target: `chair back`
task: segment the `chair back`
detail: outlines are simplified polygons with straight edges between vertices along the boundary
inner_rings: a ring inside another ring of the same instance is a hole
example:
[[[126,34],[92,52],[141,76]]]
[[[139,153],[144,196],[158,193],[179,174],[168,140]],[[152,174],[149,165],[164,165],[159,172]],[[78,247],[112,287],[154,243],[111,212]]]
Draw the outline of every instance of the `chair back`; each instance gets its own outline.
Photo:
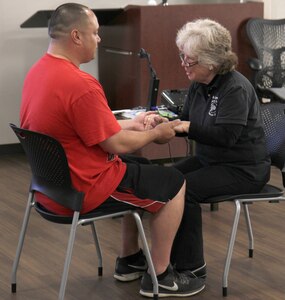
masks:
[[[65,152],[61,144],[55,139],[47,135],[41,133],[20,128],[13,124],[9,124],[18,138],[23,148],[32,171],[31,190],[42,193],[58,203],[74,211],[80,211],[84,197],[84,193],[78,191],[73,188],[71,180],[69,168]]]
[[[271,165],[275,166],[281,170],[283,179],[283,186],[285,186],[285,103],[277,102],[269,102],[271,103],[261,104],[261,111],[266,139],[267,148],[271,158]]]
[[[270,20],[258,18],[252,18],[247,23],[246,28],[247,34],[251,43],[262,66],[261,70],[256,73],[254,81],[256,86],[260,88],[278,88],[285,87],[285,19],[274,20]]]

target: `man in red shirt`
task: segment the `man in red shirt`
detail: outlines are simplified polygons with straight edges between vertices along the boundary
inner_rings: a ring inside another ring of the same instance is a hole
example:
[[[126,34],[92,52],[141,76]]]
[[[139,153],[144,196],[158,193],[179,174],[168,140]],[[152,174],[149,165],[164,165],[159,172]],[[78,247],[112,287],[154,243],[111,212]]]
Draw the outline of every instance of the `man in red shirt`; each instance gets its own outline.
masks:
[[[85,6],[69,2],[58,7],[50,19],[49,28],[50,43],[47,52],[31,69],[27,75],[24,83],[20,118],[22,127],[51,135],[63,145],[67,156],[73,184],[75,188],[85,193],[82,214],[95,209],[99,206],[118,205],[123,201],[152,212],[151,229],[152,258],[160,286],[159,292],[161,296],[188,296],[200,292],[204,287],[204,282],[198,278],[193,279],[174,271],[170,264],[170,252],[174,238],[181,220],[184,204],[185,186],[183,174],[173,168],[140,164],[130,159],[122,160],[118,155],[132,152],[152,142],[165,143],[175,136],[175,127],[179,125],[180,121],[167,122],[152,113],[144,113],[131,120],[117,121],[109,107],[101,85],[94,77],[80,70],[79,65],[94,59],[97,46],[100,41],[98,21],[92,10]],[[119,280],[128,281],[139,278],[146,269],[145,258],[139,247],[137,230],[132,216],[123,217],[123,237],[121,254],[117,261],[114,277]],[[70,214],[69,210],[53,202],[39,193],[36,200],[52,212],[63,214]],[[144,296],[152,297],[152,283],[149,274],[145,271],[140,292]]]

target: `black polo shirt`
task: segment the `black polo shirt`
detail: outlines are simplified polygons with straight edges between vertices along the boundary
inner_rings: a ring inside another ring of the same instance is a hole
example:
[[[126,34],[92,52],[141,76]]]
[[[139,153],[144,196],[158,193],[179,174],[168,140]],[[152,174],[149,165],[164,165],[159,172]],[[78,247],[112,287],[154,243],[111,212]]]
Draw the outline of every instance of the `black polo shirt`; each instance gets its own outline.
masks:
[[[256,180],[264,179],[264,172],[267,172],[270,161],[266,150],[263,126],[260,113],[259,102],[253,87],[249,81],[243,75],[236,71],[233,71],[223,75],[217,75],[210,84],[206,85],[201,83],[193,82],[189,89],[188,97],[184,106],[181,119],[191,121],[188,137],[196,141],[196,155],[207,165],[222,164],[240,168]],[[219,145],[217,136],[217,142],[210,141],[206,144],[203,134],[209,135],[210,132],[215,130],[215,126],[229,125],[229,124],[242,126],[241,134],[234,145]],[[201,143],[200,139],[204,142]]]

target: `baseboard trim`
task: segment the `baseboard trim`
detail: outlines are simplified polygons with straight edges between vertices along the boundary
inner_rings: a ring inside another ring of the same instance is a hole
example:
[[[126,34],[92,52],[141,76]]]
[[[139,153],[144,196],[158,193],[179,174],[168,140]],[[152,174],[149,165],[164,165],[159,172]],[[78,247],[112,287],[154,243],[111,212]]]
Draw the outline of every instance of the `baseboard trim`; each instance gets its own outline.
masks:
[[[23,149],[20,143],[17,143],[13,144],[8,144],[0,145],[0,155],[14,154],[23,153]]]

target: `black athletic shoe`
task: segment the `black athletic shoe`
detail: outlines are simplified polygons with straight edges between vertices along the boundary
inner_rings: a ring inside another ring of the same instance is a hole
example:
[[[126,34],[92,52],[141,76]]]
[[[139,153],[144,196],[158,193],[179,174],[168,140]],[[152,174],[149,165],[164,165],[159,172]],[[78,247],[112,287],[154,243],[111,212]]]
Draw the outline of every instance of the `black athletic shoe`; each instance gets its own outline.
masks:
[[[182,270],[177,272],[183,273],[188,276],[192,278],[201,278],[206,279],[207,273],[206,266],[206,262],[205,264],[198,268],[194,270]]]
[[[148,267],[147,262],[142,250],[139,251],[139,252],[133,255],[121,258],[117,257],[115,269],[114,278],[120,281],[131,281],[135,280],[139,278],[144,274]]]
[[[205,288],[205,280],[198,278],[191,278],[182,273],[178,273],[177,271],[173,270],[170,265],[167,270],[168,274],[162,279],[158,280],[159,290],[159,297],[185,297],[194,295],[200,292]],[[147,297],[153,297],[153,286],[151,276],[146,272],[142,278],[141,285],[140,294]]]

